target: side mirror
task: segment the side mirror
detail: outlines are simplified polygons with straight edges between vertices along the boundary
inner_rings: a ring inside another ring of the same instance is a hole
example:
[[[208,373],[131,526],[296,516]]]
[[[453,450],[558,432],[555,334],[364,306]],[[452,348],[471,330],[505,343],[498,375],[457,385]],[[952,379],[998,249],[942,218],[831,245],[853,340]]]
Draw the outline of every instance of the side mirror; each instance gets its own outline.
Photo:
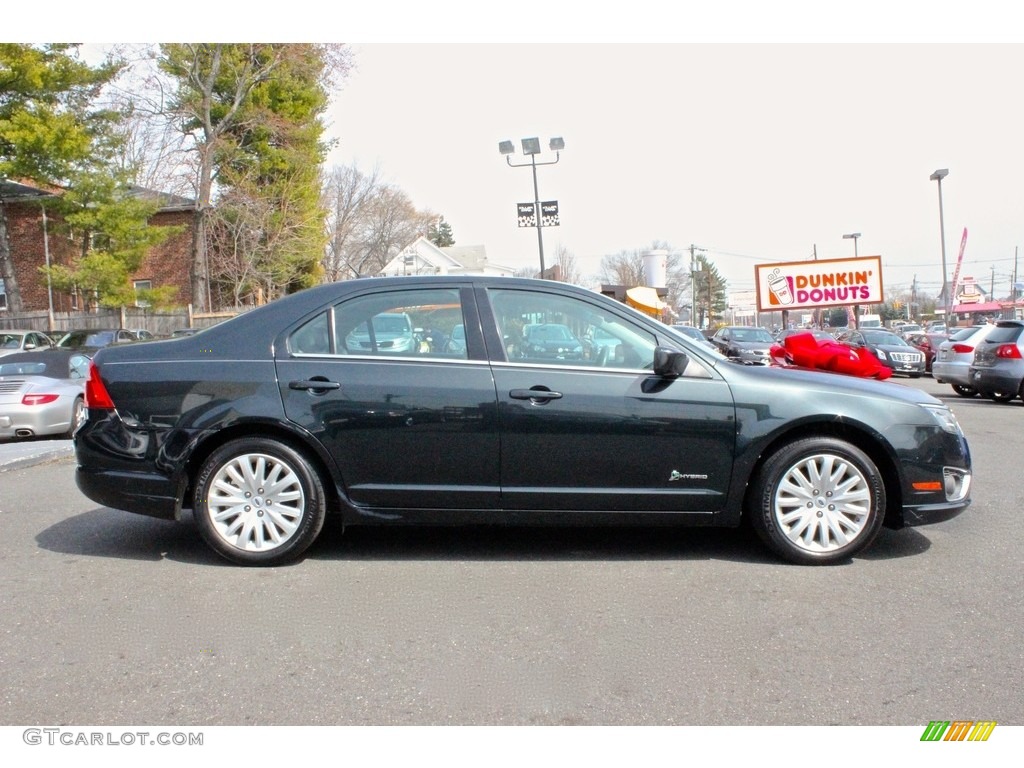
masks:
[[[656,375],[668,378],[675,378],[682,375],[688,363],[688,358],[685,353],[665,347],[659,346],[654,349],[653,371]]]
[[[28,351],[33,350],[37,348],[36,344],[32,342],[29,342],[24,345],[23,350]]]

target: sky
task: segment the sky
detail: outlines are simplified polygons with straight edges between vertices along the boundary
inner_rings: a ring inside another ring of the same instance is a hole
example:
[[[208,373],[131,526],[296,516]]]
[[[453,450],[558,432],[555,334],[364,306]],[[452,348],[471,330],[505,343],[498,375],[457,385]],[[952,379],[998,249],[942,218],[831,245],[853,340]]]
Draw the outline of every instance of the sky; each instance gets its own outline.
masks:
[[[872,44],[820,45],[578,44],[420,45],[354,45],[356,66],[332,105],[329,131],[338,140],[329,162],[378,168],[418,205],[444,215],[460,245],[484,245],[491,261],[518,267],[539,264],[536,229],[517,227],[516,203],[534,200],[531,168],[510,168],[498,151],[499,140],[515,142],[514,163],[524,163],[519,139],[562,137],[566,145],[556,164],[537,168],[540,199],[559,202],[560,225],[542,230],[547,264],[559,245],[573,253],[584,272],[598,272],[602,256],[666,242],[688,258],[690,244],[698,245],[735,289],[752,289],[756,263],[853,257],[855,232],[858,255],[881,255],[886,292],[917,286],[937,294],[942,280],[938,185],[928,177],[940,167],[950,170],[942,186],[948,273],[951,278],[965,227],[968,231],[961,274],[1008,293],[1017,247],[1024,244],[1024,107],[1018,80],[1024,69],[1024,46]],[[540,162],[556,159],[546,150]]]
[[[559,226],[543,228],[546,264],[562,246],[575,256],[580,271],[597,281],[602,257],[666,242],[688,262],[691,244],[713,262],[732,290],[752,290],[755,264],[850,256],[880,255],[886,296],[917,288],[937,295],[943,280],[938,184],[928,178],[937,168],[949,169],[942,190],[948,280],[953,277],[964,229],[968,230],[961,273],[1008,295],[1024,239],[1024,101],[1020,96],[1024,41],[1010,3],[964,3],[863,2],[851,7],[808,2],[686,4],[589,2],[510,5],[444,0],[335,12],[325,21],[301,0],[283,17],[279,6],[254,1],[250,28],[222,18],[225,39],[267,39],[350,42],[355,66],[336,93],[325,122],[334,145],[327,164],[376,168],[418,207],[445,217],[459,246],[484,245],[490,261],[517,268],[539,266],[537,229],[518,227],[515,204],[535,199],[530,167],[511,168],[498,150],[499,140],[515,142],[514,163],[522,163],[521,138],[564,139],[557,164],[537,167],[539,197],[559,203]],[[144,42],[155,30],[144,26],[122,30],[116,42]],[[186,39],[192,31],[172,23],[159,28],[166,39]],[[112,27],[84,28],[85,39],[110,40]],[[546,150],[537,161],[555,160]]]

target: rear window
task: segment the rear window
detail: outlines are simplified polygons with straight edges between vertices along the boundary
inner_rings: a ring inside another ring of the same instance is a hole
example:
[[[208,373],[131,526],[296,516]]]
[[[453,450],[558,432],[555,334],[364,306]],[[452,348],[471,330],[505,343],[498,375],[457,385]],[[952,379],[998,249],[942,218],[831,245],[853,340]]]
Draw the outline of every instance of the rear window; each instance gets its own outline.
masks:
[[[42,362],[25,362],[23,363],[13,363],[0,365],[0,376],[31,375],[42,375],[46,373],[46,365]]]
[[[996,327],[988,336],[986,342],[997,344],[1016,342],[1022,331],[1024,331],[1024,325],[1017,323],[1011,323],[1005,324],[1000,323]]]
[[[949,340],[954,341],[963,341],[970,338],[981,330],[985,326],[971,326],[956,331],[950,335]]]

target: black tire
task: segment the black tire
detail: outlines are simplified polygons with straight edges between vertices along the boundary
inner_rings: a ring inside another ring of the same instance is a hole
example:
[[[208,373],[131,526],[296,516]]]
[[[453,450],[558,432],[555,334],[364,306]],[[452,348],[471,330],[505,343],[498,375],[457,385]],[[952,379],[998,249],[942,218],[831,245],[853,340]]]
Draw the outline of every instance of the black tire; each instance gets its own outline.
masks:
[[[779,449],[765,461],[754,480],[748,513],[755,531],[771,550],[788,561],[800,564],[829,564],[848,559],[872,542],[881,528],[886,508],[886,498],[883,480],[875,463],[861,450],[845,441],[826,437],[802,439]]]
[[[203,465],[196,481],[193,512],[199,531],[206,543],[220,555],[237,564],[264,566],[280,565],[297,559],[315,540],[324,523],[326,504],[322,481],[310,462],[301,453],[290,446],[271,439],[254,437],[233,440],[213,452]]]
[[[81,397],[76,397],[72,409],[71,420],[68,429],[62,436],[69,439],[73,438],[75,432],[85,418],[85,412],[84,399]]]
[[[997,391],[995,392],[987,393],[988,397],[992,400],[999,403],[1008,403],[1017,397],[1017,392],[1011,392]]]
[[[952,387],[955,393],[961,397],[970,398],[976,397],[978,394],[978,390],[973,387],[967,385],[953,384]]]

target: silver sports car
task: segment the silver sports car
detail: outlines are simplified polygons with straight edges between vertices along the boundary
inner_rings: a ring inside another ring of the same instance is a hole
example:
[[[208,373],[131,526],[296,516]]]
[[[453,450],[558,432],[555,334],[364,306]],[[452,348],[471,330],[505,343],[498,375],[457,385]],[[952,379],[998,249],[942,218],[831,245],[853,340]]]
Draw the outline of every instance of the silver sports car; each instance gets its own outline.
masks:
[[[41,351],[18,353],[0,358],[0,440],[32,438],[38,436],[71,436],[84,417],[84,385],[90,357],[79,350],[48,349]]]

